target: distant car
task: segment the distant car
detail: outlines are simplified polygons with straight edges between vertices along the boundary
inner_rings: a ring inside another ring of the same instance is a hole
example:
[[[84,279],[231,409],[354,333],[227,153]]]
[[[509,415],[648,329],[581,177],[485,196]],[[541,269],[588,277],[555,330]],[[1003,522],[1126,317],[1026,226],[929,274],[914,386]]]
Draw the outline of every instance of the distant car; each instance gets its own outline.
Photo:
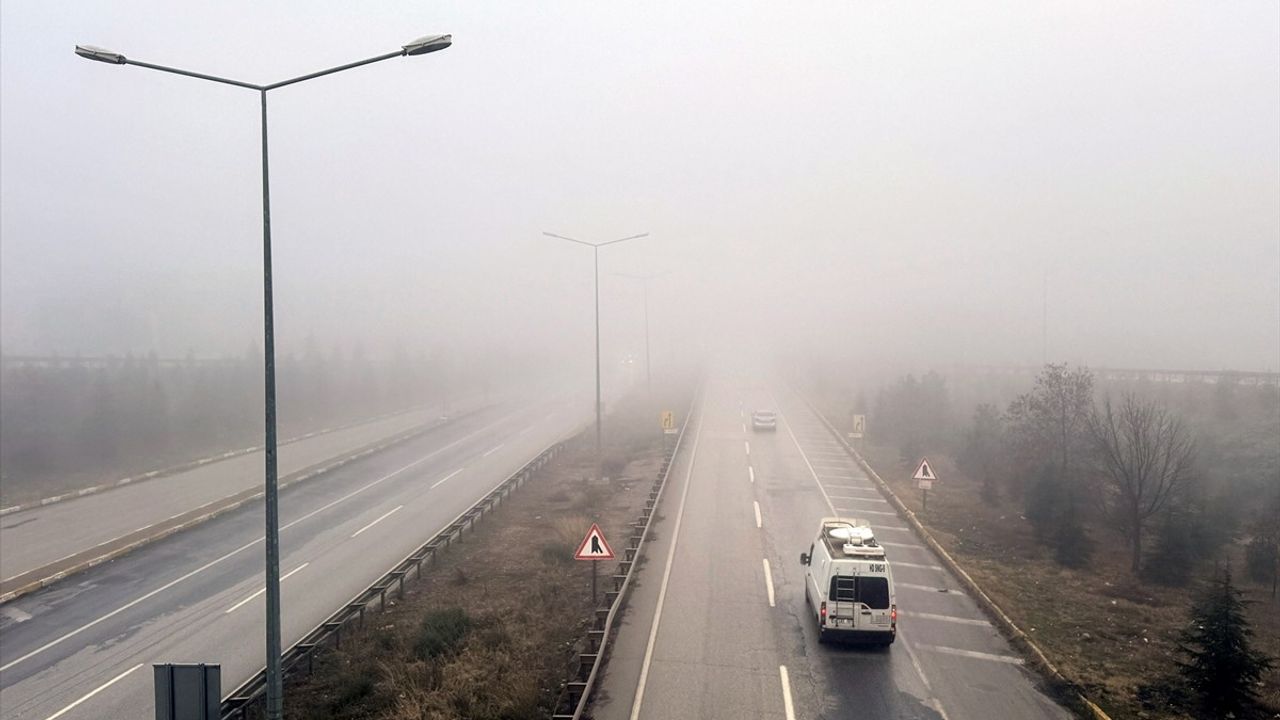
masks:
[[[775,412],[764,410],[755,410],[752,414],[752,427],[753,431],[776,431],[777,427],[777,417]]]

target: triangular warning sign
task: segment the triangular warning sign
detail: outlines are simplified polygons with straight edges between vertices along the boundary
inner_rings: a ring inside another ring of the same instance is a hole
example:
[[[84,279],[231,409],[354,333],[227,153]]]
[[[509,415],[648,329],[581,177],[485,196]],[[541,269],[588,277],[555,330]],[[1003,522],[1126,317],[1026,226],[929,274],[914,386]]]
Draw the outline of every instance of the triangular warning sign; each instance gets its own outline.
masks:
[[[926,459],[922,459],[912,478],[916,480],[928,480],[930,481],[938,479],[932,468]]]
[[[614,554],[604,537],[602,532],[598,525],[593,523],[590,529],[574,555],[575,560],[610,560],[615,558]]]

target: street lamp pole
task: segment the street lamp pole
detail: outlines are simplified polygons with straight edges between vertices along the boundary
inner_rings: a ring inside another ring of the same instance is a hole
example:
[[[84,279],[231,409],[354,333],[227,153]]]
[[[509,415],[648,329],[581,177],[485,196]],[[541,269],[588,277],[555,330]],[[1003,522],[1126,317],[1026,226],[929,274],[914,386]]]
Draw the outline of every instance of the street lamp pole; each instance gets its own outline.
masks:
[[[75,53],[87,59],[117,65],[132,65],[174,74],[256,90],[260,96],[261,116],[264,326],[265,462],[265,586],[266,608],[266,717],[270,720],[283,718],[283,696],[281,654],[277,441],[272,257],[271,240],[267,106],[267,91],[395,57],[420,55],[445,49],[451,45],[451,35],[435,35],[420,38],[402,46],[400,50],[274,83],[262,85],[128,59],[122,54],[92,46],[75,46]]]
[[[666,272],[642,275],[616,274],[617,276],[640,281],[642,286],[644,313],[644,326],[646,373],[646,386],[648,394],[652,395],[651,361],[650,346],[649,301],[649,281],[666,275]]]
[[[648,236],[648,232],[599,243],[591,243],[544,231],[543,235],[593,248],[594,295],[595,315],[595,402],[596,424],[596,459],[597,477],[601,475],[602,441],[602,406],[601,383],[600,338],[598,249],[602,247]]]

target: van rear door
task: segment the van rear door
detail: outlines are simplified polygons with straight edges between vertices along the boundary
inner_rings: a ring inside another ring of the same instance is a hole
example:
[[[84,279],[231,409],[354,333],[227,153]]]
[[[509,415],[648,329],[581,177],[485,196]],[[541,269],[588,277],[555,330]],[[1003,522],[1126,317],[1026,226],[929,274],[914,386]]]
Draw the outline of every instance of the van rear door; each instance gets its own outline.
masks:
[[[835,627],[867,631],[892,631],[891,605],[888,578],[881,575],[845,575],[832,576],[827,616],[836,618]]]

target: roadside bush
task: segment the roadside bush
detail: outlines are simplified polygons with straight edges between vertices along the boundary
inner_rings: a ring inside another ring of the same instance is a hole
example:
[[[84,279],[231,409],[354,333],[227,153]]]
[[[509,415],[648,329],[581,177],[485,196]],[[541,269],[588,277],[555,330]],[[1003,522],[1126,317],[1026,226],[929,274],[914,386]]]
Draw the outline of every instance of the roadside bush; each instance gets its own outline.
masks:
[[[603,454],[601,461],[601,470],[604,477],[616,478],[622,474],[629,462],[627,455],[620,450],[610,449]]]
[[[1030,482],[1024,497],[1024,515],[1031,525],[1038,541],[1045,543],[1053,537],[1053,532],[1062,502],[1063,490],[1059,475],[1055,466],[1051,464],[1044,464]]]
[[[1072,500],[1067,502],[1061,516],[1057,519],[1053,539],[1056,561],[1065,567],[1078,568],[1085,566],[1092,556],[1095,546],[1081,521],[1076,502]]]
[[[420,659],[429,660],[456,649],[470,630],[472,623],[471,618],[460,608],[452,607],[430,612],[424,618],[418,631],[414,646],[414,654]]]

